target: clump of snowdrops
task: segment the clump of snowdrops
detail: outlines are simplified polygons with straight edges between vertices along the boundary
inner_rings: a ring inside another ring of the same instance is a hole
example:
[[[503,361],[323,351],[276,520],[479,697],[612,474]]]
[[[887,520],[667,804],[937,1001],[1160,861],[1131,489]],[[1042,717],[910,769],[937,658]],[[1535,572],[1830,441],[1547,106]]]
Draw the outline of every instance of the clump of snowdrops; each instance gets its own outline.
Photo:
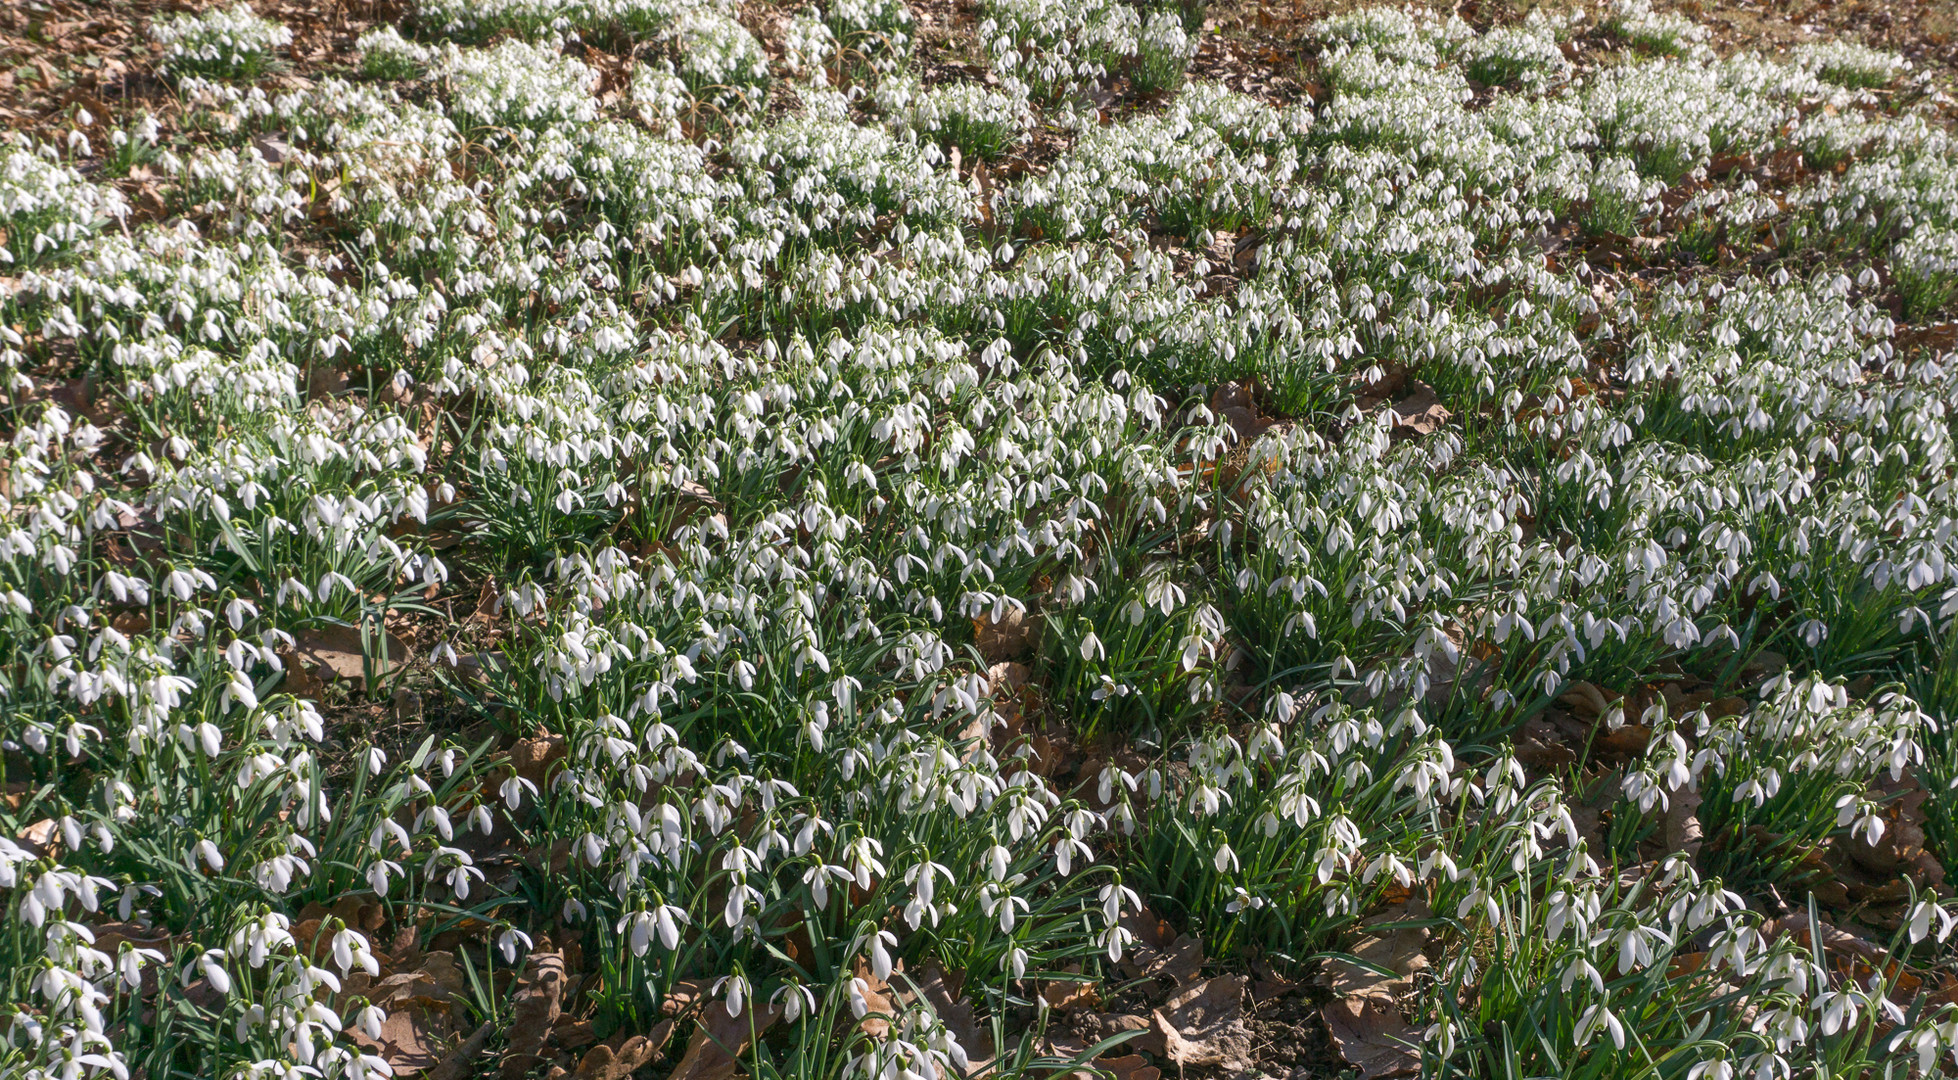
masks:
[[[276,60],[276,51],[292,42],[292,33],[285,25],[257,16],[248,4],[240,3],[227,8],[215,7],[200,13],[181,13],[159,20],[150,26],[150,38],[163,47],[162,68],[173,76],[197,75],[246,80],[258,77]]]

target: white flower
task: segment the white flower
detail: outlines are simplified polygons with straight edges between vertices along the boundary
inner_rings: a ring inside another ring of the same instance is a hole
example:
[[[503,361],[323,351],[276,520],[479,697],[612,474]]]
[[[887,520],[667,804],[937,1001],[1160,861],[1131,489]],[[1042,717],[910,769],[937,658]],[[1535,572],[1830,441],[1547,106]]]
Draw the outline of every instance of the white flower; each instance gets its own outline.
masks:
[[[1606,1008],[1606,1001],[1600,1000],[1587,1008],[1579,1017],[1572,1038],[1579,1048],[1588,1045],[1599,1030],[1606,1031],[1616,1049],[1624,1049],[1626,1038],[1623,1026],[1617,1017]]]
[[[497,939],[497,946],[507,964],[515,964],[517,954],[520,950],[527,951],[533,947],[532,939],[525,933],[512,927],[504,929]]]

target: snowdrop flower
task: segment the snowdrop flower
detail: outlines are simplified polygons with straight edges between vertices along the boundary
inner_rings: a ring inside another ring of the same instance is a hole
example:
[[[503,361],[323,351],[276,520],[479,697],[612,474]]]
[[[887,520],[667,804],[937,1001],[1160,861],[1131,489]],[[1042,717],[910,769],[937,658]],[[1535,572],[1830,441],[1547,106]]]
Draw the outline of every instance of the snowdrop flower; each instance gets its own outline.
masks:
[[[366,880],[379,898],[387,897],[391,876],[399,876],[403,871],[399,864],[383,859],[371,863],[366,873]]]
[[[368,1004],[356,1014],[356,1025],[362,1029],[370,1039],[380,1040],[386,1015],[385,1011],[373,1004]]]
[[[1240,886],[1233,886],[1234,898],[1225,905],[1226,911],[1233,914],[1240,914],[1248,911],[1257,910],[1267,906],[1267,901],[1262,897],[1252,895]]]
[[[887,948],[895,947],[898,943],[895,935],[889,931],[877,930],[868,935],[868,945],[870,952],[871,968],[880,980],[888,981],[894,963]]]
[[[1735,1074],[1733,1066],[1724,1059],[1708,1059],[1694,1065],[1687,1073],[1687,1080],[1731,1080]]]
[[[219,950],[212,949],[204,952],[197,960],[195,966],[209,984],[213,990],[222,995],[229,995],[232,985],[230,977],[223,965],[225,954]],[[192,972],[187,968],[185,974],[186,985],[188,985]]]
[[[1607,1008],[1604,999],[1589,1006],[1579,1017],[1573,1037],[1577,1047],[1587,1046],[1600,1030],[1608,1034],[1614,1046],[1620,1050],[1624,1049],[1626,1038],[1625,1030],[1620,1020]]]
[[[1926,897],[1920,900],[1912,907],[1908,924],[1910,940],[1915,944],[1934,934],[1937,941],[1941,944],[1950,938],[1954,930],[1958,928],[1958,919],[1935,899]]]
[[[532,939],[522,931],[509,926],[497,937],[497,946],[507,964],[515,964],[517,955],[520,949],[526,952],[533,948]]]
[[[816,1005],[814,991],[792,979],[779,987],[771,999],[772,1004],[781,1009],[784,1022],[793,1024],[799,1021],[802,1016],[815,1014]]]

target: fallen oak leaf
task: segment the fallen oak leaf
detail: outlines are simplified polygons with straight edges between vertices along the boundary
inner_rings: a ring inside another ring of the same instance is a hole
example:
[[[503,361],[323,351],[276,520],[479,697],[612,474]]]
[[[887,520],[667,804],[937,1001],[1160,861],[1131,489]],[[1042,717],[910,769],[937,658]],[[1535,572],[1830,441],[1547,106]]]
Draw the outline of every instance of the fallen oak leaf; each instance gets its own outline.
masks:
[[[1152,1013],[1154,1034],[1160,1038],[1165,1058],[1180,1066],[1215,1066],[1234,1071],[1252,1067],[1252,1035],[1243,1018],[1242,1001],[1246,978],[1228,974],[1184,987]]]
[[[1368,920],[1364,928],[1370,931],[1355,942],[1349,954],[1354,960],[1333,960],[1330,970],[1332,992],[1342,997],[1378,994],[1388,995],[1409,976],[1430,966],[1424,950],[1431,935],[1427,927],[1396,925],[1405,922],[1418,922],[1433,917],[1420,898],[1411,898],[1409,902],[1387,908]]]
[[[1940,986],[1927,997],[1926,1005],[1932,1009],[1944,1005],[1958,1005],[1958,973],[1945,972],[1942,976]]]
[[[1558,702],[1571,708],[1580,719],[1594,719],[1608,713],[1612,699],[1607,697],[1604,691],[1594,684],[1586,681],[1575,681],[1557,697]]]
[[[1414,381],[1410,383],[1410,396],[1393,405],[1391,425],[1397,432],[1404,431],[1417,435],[1429,435],[1442,428],[1453,414],[1441,404],[1433,388],[1419,381]]]
[[[890,1018],[895,1015],[892,988],[860,959],[856,963],[851,989],[851,1007],[862,1031],[873,1038],[881,1039],[889,1032]]]
[[[924,967],[920,979],[906,979],[957,1043],[966,1060],[959,1068],[967,1078],[981,1077],[991,1072],[998,1058],[990,1027],[978,1021],[972,1003],[962,995],[962,978],[955,979],[934,961]]]
[[[1220,385],[1213,391],[1208,403],[1211,410],[1217,417],[1230,425],[1239,439],[1252,439],[1277,422],[1260,414],[1255,399],[1255,382],[1248,380],[1238,380]]]
[[[1564,740],[1556,727],[1538,715],[1527,720],[1511,738],[1518,760],[1524,764],[1539,769],[1552,769],[1574,764],[1577,760],[1577,754]]]
[[[1130,1054],[1117,1057],[1102,1057],[1095,1060],[1096,1065],[1110,1074],[1114,1080],[1160,1080],[1161,1070],[1149,1064],[1146,1058],[1140,1054]]]
[[[52,818],[37,821],[28,825],[17,834],[19,845],[32,857],[55,856],[59,850],[59,832],[58,823]]]
[[[1179,987],[1191,984],[1200,976],[1205,958],[1200,938],[1186,934],[1177,936],[1166,948],[1160,950],[1144,965],[1143,974],[1150,977],[1167,976]]]
[[[1094,1049],[1085,1039],[1072,1033],[1050,1031],[1037,1043],[1040,1053],[1034,1062],[1053,1080],[1093,1080],[1092,1073],[1084,1068]]]
[[[1034,622],[1021,607],[1009,607],[1002,618],[995,619],[990,613],[971,620],[973,626],[975,647],[988,662],[994,663],[1011,659],[1028,651],[1032,644],[1036,630]]]
[[[1865,985],[1873,974],[1881,972],[1888,976],[1900,975],[1900,967],[1887,950],[1863,937],[1823,921],[1812,921],[1806,913],[1787,915],[1764,924],[1761,929],[1762,937],[1770,944],[1784,935],[1792,935],[1797,942],[1812,952],[1843,980]],[[1820,934],[1820,948],[1812,940],[1812,930]]]
[[[1675,852],[1683,852],[1690,858],[1697,858],[1704,843],[1704,830],[1696,814],[1703,801],[1699,792],[1689,787],[1682,787],[1671,794],[1665,816],[1665,836],[1668,847]]]
[[[388,1009],[405,1006],[412,1001],[427,1001],[442,1007],[462,998],[465,986],[464,974],[454,966],[453,953],[438,951],[421,956],[419,969],[388,975],[365,993],[374,1003]]]
[[[1859,832],[1836,843],[1843,853],[1863,869],[1875,874],[1889,875],[1916,870],[1920,887],[1943,885],[1944,869],[1926,849],[1926,806],[1929,795],[1912,771],[1906,767],[1899,780],[1892,781],[1886,774],[1877,777],[1870,795],[1882,805],[1881,818],[1885,827],[1875,843],[1871,843]]]
[[[509,750],[510,766],[518,777],[528,781],[540,792],[547,790],[553,766],[566,756],[566,745],[563,735],[541,732],[537,736],[519,741]]]
[[[368,635],[364,643],[362,628],[342,623],[330,623],[323,626],[302,630],[294,636],[293,651],[303,670],[322,681],[331,679],[362,680],[366,678],[368,666],[367,646],[373,648],[373,676],[379,680],[408,658],[410,652],[405,642],[395,634]]]
[[[565,1050],[572,1050],[591,1045],[597,1042],[594,1024],[590,1019],[573,1019],[563,1016],[552,1030],[551,1037],[558,1047]]]
[[[1072,1030],[1083,1038],[1099,1043],[1133,1032],[1144,1033],[1128,1042],[1131,1046],[1161,1055],[1162,1041],[1151,1018],[1133,1014],[1119,1013],[1077,1013],[1068,1019]]]
[[[463,1080],[473,1074],[472,1069],[474,1061],[482,1052],[495,1029],[494,1023],[486,1022],[478,1027],[472,1034],[448,1053],[428,1074],[428,1080]]]
[[[412,1076],[439,1064],[429,1029],[430,1012],[412,1001],[408,1006],[388,1012],[382,1023],[379,1039],[369,1037],[364,1029],[353,1027],[350,1033],[353,1040],[383,1059],[398,1077]]]
[[[752,1005],[737,1016],[730,1013],[725,1002],[716,1001],[705,1009],[680,1061],[668,1080],[728,1080],[742,1073],[738,1060],[783,1014],[782,1007],[775,1005],[757,1007]]]
[[[574,1075],[577,1080],[623,1080],[648,1063],[658,1054],[670,1037],[674,1024],[670,1019],[655,1026],[651,1034],[630,1037],[616,1048],[606,1044],[595,1046],[583,1056]]]
[[[1124,911],[1118,924],[1130,933],[1132,941],[1140,948],[1159,950],[1170,944],[1177,937],[1172,927],[1156,913],[1145,906],[1134,910]]]
[[[677,1017],[688,1013],[699,1007],[705,999],[707,991],[705,981],[697,979],[683,979],[676,982],[665,995],[660,1004],[661,1013],[671,1017]]]
[[[1684,978],[1704,969],[1707,961],[1707,954],[1704,950],[1684,953],[1676,953],[1667,971],[1667,977],[1671,979]]]
[[[455,961],[455,956],[452,951],[440,950],[427,953],[421,958],[420,972],[436,984],[447,998],[461,1001],[467,989],[467,977]]]
[[[1040,997],[1051,1009],[1062,1012],[1091,1008],[1100,1002],[1099,994],[1093,981],[1083,978],[1079,979],[1057,979],[1046,982],[1040,992]]]
[[[1153,912],[1145,908],[1122,915],[1120,923],[1132,936],[1132,945],[1120,962],[1120,971],[1130,978],[1168,976],[1179,986],[1194,981],[1200,973],[1204,958],[1200,939],[1192,935],[1177,935],[1170,925]]]
[[[992,699],[992,708],[975,710],[958,735],[959,742],[968,745],[966,760],[975,760],[982,751],[1002,752],[1006,745],[1023,733],[1023,708],[1019,691],[1026,683],[1030,673],[1024,664],[1008,661],[990,665],[987,674],[987,685]]]
[[[1343,998],[1325,1005],[1321,1014],[1343,1061],[1359,1069],[1364,1080],[1377,1080],[1414,1075],[1420,1068],[1419,1033],[1405,1022],[1391,998],[1383,994],[1367,994]]]
[[[519,1080],[541,1060],[541,1053],[560,1015],[565,979],[562,956],[555,952],[533,952],[528,961],[529,974],[513,1008],[511,1025],[501,1073],[504,1080]]]

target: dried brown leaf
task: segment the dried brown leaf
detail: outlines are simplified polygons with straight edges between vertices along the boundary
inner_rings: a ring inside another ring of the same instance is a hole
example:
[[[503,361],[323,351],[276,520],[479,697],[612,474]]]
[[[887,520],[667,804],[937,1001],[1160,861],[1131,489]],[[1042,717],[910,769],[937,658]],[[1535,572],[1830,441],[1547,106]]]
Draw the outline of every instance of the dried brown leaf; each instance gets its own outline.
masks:
[[[474,1061],[482,1052],[495,1029],[494,1023],[486,1022],[478,1027],[470,1036],[450,1051],[429,1073],[429,1080],[462,1080],[473,1075]]]
[[[17,842],[32,856],[44,856],[52,854],[59,849],[59,830],[57,822],[51,818],[37,821],[28,825],[17,834]]]
[[[778,1006],[749,1006],[738,1017],[730,1014],[724,1001],[716,1001],[705,1009],[681,1059],[668,1080],[730,1080],[741,1073],[739,1059],[753,1044],[756,1039],[780,1019],[783,1010]]]
[[[1859,833],[1837,842],[1849,859],[1870,873],[1887,876],[1902,873],[1917,879],[1919,887],[1943,885],[1944,869],[1926,849],[1925,823],[1928,795],[1912,771],[1906,770],[1900,779],[1894,781],[1884,774],[1872,785],[1871,797],[1882,802],[1883,833],[1872,845]]]
[[[1389,994],[1408,977],[1429,967],[1430,963],[1424,951],[1431,935],[1427,927],[1397,925],[1402,923],[1423,921],[1433,916],[1424,901],[1415,896],[1405,903],[1389,906],[1366,920],[1365,932],[1349,949],[1350,954],[1371,967],[1337,960],[1329,965],[1330,989],[1339,996],[1362,996],[1372,994]],[[1376,969],[1383,969],[1394,974],[1383,975]]]
[[[1182,988],[1152,1013],[1154,1033],[1161,1038],[1165,1058],[1180,1066],[1215,1066],[1230,1070],[1249,1069],[1253,1064],[1252,1035],[1243,1018],[1242,999],[1247,978],[1232,975],[1217,977]]]
[[[1146,907],[1124,912],[1118,924],[1132,935],[1133,944],[1139,949],[1160,950],[1168,946],[1177,936],[1167,921]]]
[[[1322,1014],[1335,1045],[1346,1062],[1359,1069],[1364,1080],[1380,1080],[1417,1074],[1420,1066],[1420,1034],[1405,1022],[1391,998],[1379,993],[1343,998],[1325,1005]]]
[[[541,792],[546,790],[553,767],[566,756],[566,747],[563,735],[541,732],[534,737],[520,740],[509,751],[511,767],[519,777],[530,781]]]
[[[1238,380],[1218,386],[1211,394],[1208,405],[1218,417],[1229,424],[1240,439],[1251,439],[1273,426],[1276,421],[1261,414],[1256,402],[1256,384],[1249,380]]]
[[[303,630],[295,635],[294,654],[305,670],[321,680],[344,679],[363,679],[367,673],[368,655],[364,652],[362,631],[359,627],[337,623]],[[373,675],[377,678],[383,677],[410,656],[406,642],[392,633],[375,635],[370,632],[366,646],[372,650]]]
[[[1394,404],[1392,408],[1392,425],[1396,431],[1422,435],[1432,434],[1446,424],[1452,413],[1441,404],[1434,389],[1423,382],[1415,381],[1410,384],[1410,396]]]
[[[1140,1037],[1129,1039],[1122,1044],[1125,1048],[1148,1051],[1160,1055],[1162,1051],[1162,1038],[1155,1028],[1153,1018],[1124,1013],[1076,1013],[1068,1019],[1071,1029],[1091,1045],[1130,1032],[1144,1032]]]
[[[551,1037],[555,1044],[562,1049],[571,1050],[591,1045],[597,1041],[594,1023],[588,1019],[574,1019],[562,1017],[552,1030]]]
[[[1169,977],[1179,987],[1193,983],[1200,975],[1205,959],[1201,940],[1193,935],[1184,934],[1177,937],[1166,947],[1157,951],[1144,964],[1142,974],[1149,977]]]
[[[594,1047],[583,1056],[574,1075],[579,1080],[622,1080],[650,1062],[662,1049],[670,1037],[674,1024],[671,1019],[657,1024],[650,1035],[633,1036],[616,1047],[603,1044]],[[674,1075],[681,1076],[677,1070]]]
[[[466,973],[456,964],[454,952],[443,950],[429,952],[420,959],[420,971],[446,995],[459,998],[465,993],[467,986]]]
[[[661,1012],[666,1015],[676,1017],[686,1014],[699,1007],[705,1002],[707,991],[707,984],[704,980],[692,979],[683,979],[677,981],[661,1001]]]
[[[1697,814],[1702,802],[1701,794],[1690,788],[1683,787],[1670,794],[1665,819],[1665,834],[1667,846],[1674,852],[1684,852],[1690,857],[1697,857],[1703,845],[1704,831]]]
[[[1558,702],[1568,707],[1577,718],[1584,720],[1596,720],[1609,710],[1612,698],[1596,685],[1587,681],[1575,681],[1558,696]]]
[[[1565,740],[1555,726],[1542,717],[1530,717],[1513,736],[1513,744],[1518,760],[1529,767],[1540,769],[1554,769],[1577,762],[1577,754]]]
[[[566,979],[561,955],[555,952],[536,951],[528,957],[526,977],[515,1001],[502,1070],[503,1080],[519,1080],[537,1063],[554,1026],[559,1018]]]
[[[1160,1080],[1161,1070],[1149,1064],[1147,1059],[1141,1054],[1130,1054],[1121,1056],[1097,1058],[1095,1063],[1098,1068],[1105,1070],[1112,1075],[1113,1080]]]
[[[860,959],[855,964],[854,974],[857,984],[856,989],[862,998],[863,1012],[859,1015],[858,1024],[862,1031],[874,1038],[883,1038],[888,1032],[891,1017],[895,1015],[893,988]]]
[[[1027,652],[1033,643],[1037,627],[1031,617],[1019,608],[1009,608],[1001,619],[996,620],[988,613],[972,620],[975,645],[988,662],[998,662],[1012,659]]]
[[[364,1030],[356,1026],[348,1030],[354,1041],[387,1062],[396,1076],[410,1076],[435,1067],[438,1063],[433,1037],[431,1012],[417,1004],[389,1011],[383,1021],[380,1039],[370,1038]]]
[[[1052,1009],[1063,1012],[1079,1009],[1091,1009],[1101,1001],[1094,982],[1081,980],[1051,980],[1043,986],[1041,997]]]
[[[936,963],[927,963],[915,983],[918,996],[922,998],[957,1042],[967,1059],[962,1072],[968,1078],[980,1077],[991,1071],[997,1057],[990,1026],[979,1021],[971,1003],[962,993],[963,978],[955,978]]]

